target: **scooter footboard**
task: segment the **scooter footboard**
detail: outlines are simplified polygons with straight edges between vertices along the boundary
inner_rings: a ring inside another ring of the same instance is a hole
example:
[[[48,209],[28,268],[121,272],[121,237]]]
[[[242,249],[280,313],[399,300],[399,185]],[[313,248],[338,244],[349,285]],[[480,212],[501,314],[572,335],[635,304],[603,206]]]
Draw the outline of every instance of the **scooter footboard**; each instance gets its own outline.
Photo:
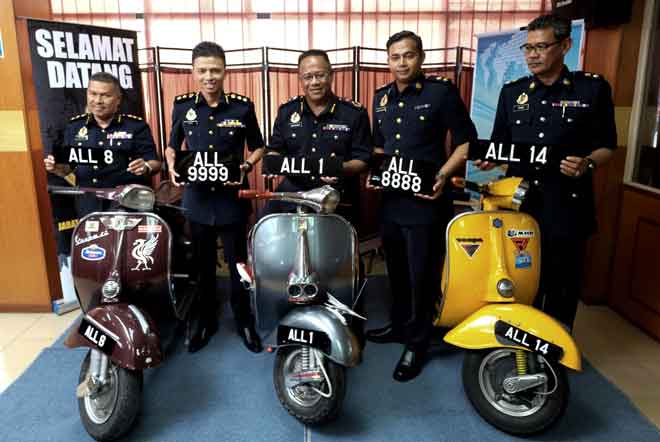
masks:
[[[288,313],[280,322],[277,332],[277,345],[307,345],[318,349],[331,360],[346,367],[355,367],[361,362],[361,349],[358,339],[348,326],[341,322],[339,318],[326,309],[320,306],[309,306],[295,309]]]
[[[118,366],[132,370],[141,370],[158,365],[162,360],[162,353],[158,336],[153,322],[150,317],[131,304],[113,304],[95,308],[86,313],[75,326],[71,328],[64,342],[67,347],[88,347],[105,353]]]
[[[479,309],[455,327],[443,339],[450,344],[467,349],[481,349],[499,347],[521,348],[556,360],[563,365],[577,371],[581,371],[581,354],[573,338],[563,325],[543,312],[527,305],[515,304],[492,304]]]

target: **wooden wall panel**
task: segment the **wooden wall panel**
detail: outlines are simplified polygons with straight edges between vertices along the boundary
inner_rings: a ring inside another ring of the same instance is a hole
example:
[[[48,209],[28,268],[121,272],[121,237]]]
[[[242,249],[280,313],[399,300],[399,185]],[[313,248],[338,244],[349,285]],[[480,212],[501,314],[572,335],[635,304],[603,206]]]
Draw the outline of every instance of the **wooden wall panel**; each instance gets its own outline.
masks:
[[[611,292],[609,298],[610,305],[633,322],[658,339],[660,338],[660,198],[655,194],[627,186],[624,190],[620,226],[617,242]]]
[[[4,208],[0,212],[0,311],[51,311],[50,296],[45,261],[40,232],[38,210],[33,198],[34,182],[29,152],[0,152],[0,207]]]

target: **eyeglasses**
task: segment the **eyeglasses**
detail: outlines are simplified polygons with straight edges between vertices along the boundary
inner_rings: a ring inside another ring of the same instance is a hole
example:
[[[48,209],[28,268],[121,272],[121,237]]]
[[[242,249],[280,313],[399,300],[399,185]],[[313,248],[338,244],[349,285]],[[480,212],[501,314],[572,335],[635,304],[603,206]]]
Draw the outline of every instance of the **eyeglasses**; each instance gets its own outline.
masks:
[[[314,80],[315,79],[319,81],[324,81],[330,78],[330,72],[317,72],[315,73],[307,73],[300,76],[301,80],[305,82],[310,82]]]
[[[525,44],[520,46],[520,50],[525,54],[529,54],[534,51],[540,54],[546,52],[549,48],[562,42],[564,40],[560,40],[550,43]]]

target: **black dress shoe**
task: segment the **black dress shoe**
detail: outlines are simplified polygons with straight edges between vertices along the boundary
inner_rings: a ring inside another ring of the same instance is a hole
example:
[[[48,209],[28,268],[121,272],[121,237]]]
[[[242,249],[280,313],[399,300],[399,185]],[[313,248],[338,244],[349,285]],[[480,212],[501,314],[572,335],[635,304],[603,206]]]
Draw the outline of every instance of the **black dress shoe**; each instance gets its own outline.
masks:
[[[393,378],[397,381],[402,382],[406,382],[415,378],[421,373],[424,361],[426,351],[415,350],[409,347],[406,347],[393,373]]]
[[[218,330],[218,324],[217,320],[204,321],[204,322],[196,320],[190,320],[186,332],[186,338],[185,342],[188,352],[193,353],[198,351],[208,344],[211,338]]]
[[[381,328],[369,330],[366,333],[366,340],[376,343],[384,343],[401,342],[403,338],[402,334],[390,324],[386,326]]]
[[[262,352],[262,347],[260,338],[255,329],[253,325],[245,325],[237,324],[237,330],[240,337],[241,337],[246,348],[252,352],[257,353]]]

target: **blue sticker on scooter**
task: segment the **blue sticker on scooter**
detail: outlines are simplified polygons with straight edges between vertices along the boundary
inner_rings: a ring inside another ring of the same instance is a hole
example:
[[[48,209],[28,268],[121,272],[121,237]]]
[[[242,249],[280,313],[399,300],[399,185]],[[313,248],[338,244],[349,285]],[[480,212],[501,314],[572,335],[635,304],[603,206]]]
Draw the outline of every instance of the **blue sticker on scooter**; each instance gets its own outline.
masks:
[[[521,253],[516,256],[515,261],[515,267],[518,268],[530,268],[532,264],[532,260],[530,255],[526,253]]]
[[[501,228],[503,224],[502,220],[498,218],[495,218],[493,221],[493,226],[496,228]]]
[[[106,255],[106,250],[103,248],[95,244],[86,247],[82,249],[81,254],[82,259],[89,261],[96,261],[103,260]]]

